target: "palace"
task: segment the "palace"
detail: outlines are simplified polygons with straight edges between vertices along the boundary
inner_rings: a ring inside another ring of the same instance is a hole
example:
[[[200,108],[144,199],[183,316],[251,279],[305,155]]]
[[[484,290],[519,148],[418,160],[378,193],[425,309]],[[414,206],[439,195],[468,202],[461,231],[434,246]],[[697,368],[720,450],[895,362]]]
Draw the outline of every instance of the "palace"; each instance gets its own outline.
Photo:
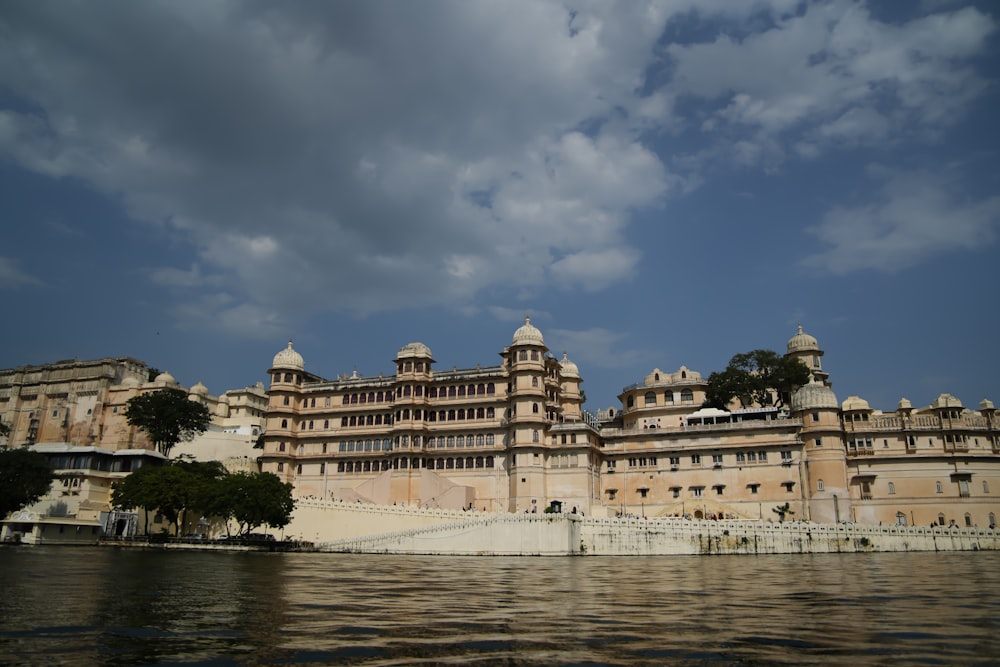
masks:
[[[992,402],[983,400],[976,411],[965,408],[955,397],[943,393],[928,407],[915,409],[903,398],[894,413],[879,412],[855,395],[839,404],[820,361],[823,353],[816,339],[800,330],[788,341],[786,356],[803,361],[813,378],[791,396],[787,406],[721,410],[702,408],[708,380],[684,367],[669,373],[657,369],[620,393],[622,408],[603,411],[596,417],[582,409],[580,369],[564,355],[561,360],[551,355],[539,330],[527,318],[501,353],[501,365],[449,371],[437,370],[429,347],[419,342],[403,346],[395,357],[395,375],[371,377],[347,376],[329,381],[307,371],[302,356],[289,344],[272,360],[261,468],[292,484],[297,497],[406,506],[498,512],[542,512],[551,507],[599,516],[677,516],[911,525],[995,526],[1000,507],[1000,427]]]

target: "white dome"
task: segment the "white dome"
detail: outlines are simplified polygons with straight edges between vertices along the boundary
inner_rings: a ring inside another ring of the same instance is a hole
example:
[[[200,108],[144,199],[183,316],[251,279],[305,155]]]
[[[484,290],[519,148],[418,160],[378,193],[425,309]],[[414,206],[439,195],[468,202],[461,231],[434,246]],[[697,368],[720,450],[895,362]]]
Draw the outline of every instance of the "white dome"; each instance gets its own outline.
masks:
[[[277,353],[274,357],[272,364],[272,368],[280,368],[300,370],[304,370],[304,361],[302,356],[292,348],[292,340],[289,340],[286,348]]]
[[[176,379],[167,371],[165,371],[156,376],[155,381],[157,383],[162,383],[170,385],[176,385]]]
[[[126,387],[137,387],[141,384],[139,380],[134,376],[129,376],[125,377],[121,383],[121,386]]]
[[[580,377],[578,368],[575,363],[568,359],[567,355],[564,351],[563,359],[560,362],[562,376],[567,377],[576,378]]]
[[[787,342],[787,352],[790,354],[794,352],[805,351],[819,351],[819,346],[816,338],[803,332],[802,326],[798,324],[798,332]]]
[[[205,396],[209,394],[208,388],[200,381],[190,388],[190,393],[196,395]]]
[[[947,393],[941,393],[930,406],[933,408],[946,408],[944,407],[953,408],[959,408],[963,407],[960,400],[952,395]]]
[[[988,410],[994,410],[995,408],[994,404],[988,399],[984,398],[979,404],[979,410],[983,411]]]
[[[804,385],[791,396],[791,411],[796,412],[820,408],[831,408],[835,409],[839,407],[837,398],[833,391],[823,383],[813,378],[809,384]]]
[[[428,358],[432,356],[431,351],[428,346],[420,342],[412,342],[400,348],[396,359],[413,358]]]
[[[869,403],[861,397],[855,395],[851,395],[842,403],[841,408],[843,411],[862,410],[871,410]]]
[[[535,345],[544,346],[544,342],[543,337],[540,331],[530,323],[530,317],[526,316],[524,325],[517,329],[513,337],[512,345]]]

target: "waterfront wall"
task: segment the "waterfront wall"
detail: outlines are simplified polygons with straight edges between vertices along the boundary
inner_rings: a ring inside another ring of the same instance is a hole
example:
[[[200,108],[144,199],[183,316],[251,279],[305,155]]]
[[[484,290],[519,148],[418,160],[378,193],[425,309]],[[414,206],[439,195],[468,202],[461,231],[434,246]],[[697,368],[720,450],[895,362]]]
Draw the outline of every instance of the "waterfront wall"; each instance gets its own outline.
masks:
[[[974,528],[881,526],[747,521],[691,521],[673,518],[647,520],[587,518],[577,515],[501,514],[437,510],[301,500],[288,533],[296,538],[313,541],[321,551],[459,555],[674,555],[814,553],[903,551],[957,551],[1000,550],[1000,531]]]

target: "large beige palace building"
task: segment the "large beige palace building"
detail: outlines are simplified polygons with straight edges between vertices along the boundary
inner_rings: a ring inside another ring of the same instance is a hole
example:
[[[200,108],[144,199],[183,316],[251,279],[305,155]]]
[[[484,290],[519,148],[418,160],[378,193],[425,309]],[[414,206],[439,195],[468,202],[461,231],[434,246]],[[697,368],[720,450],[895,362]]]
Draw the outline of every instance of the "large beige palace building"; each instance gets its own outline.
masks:
[[[555,501],[589,515],[683,516],[922,525],[995,526],[1000,509],[1000,431],[992,402],[983,399],[976,410],[965,408],[955,397],[943,393],[928,407],[915,409],[903,398],[895,412],[881,413],[856,395],[838,403],[821,363],[823,353],[816,339],[801,330],[787,342],[787,354],[808,365],[814,379],[794,394],[787,408],[734,409],[728,412],[702,408],[708,381],[698,373],[683,367],[674,372],[655,371],[621,392],[622,409],[602,411],[598,419],[582,409],[580,370],[565,356],[560,360],[550,354],[541,332],[526,319],[501,354],[501,365],[458,370],[437,370],[430,349],[422,343],[407,344],[395,356],[395,375],[326,380],[305,370],[303,358],[290,344],[273,359],[261,467],[293,485],[297,496],[382,504],[514,512],[541,512]]]

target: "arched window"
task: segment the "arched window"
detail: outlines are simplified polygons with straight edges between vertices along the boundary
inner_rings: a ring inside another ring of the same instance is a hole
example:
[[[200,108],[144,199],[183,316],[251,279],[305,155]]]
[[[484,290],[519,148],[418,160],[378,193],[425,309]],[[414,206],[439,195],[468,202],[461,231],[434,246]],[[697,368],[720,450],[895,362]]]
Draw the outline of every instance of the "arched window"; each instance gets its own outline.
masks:
[[[943,493],[943,489],[942,485],[940,481],[936,481],[938,482],[935,482],[936,493]]]
[[[465,396],[466,393],[466,389],[464,385],[460,385],[457,389],[457,395],[461,397],[461,396]]]
[[[456,447],[460,447],[460,448],[465,446],[465,438],[463,435],[460,435],[456,436]]]
[[[469,384],[467,388],[467,394],[471,396],[476,394],[476,389],[475,385],[471,384]]]
[[[686,402],[693,401],[693,394],[692,390],[688,389],[683,389],[681,392],[681,401]]]
[[[484,395],[486,390],[485,388],[485,384],[479,384],[477,389],[477,393],[480,395]]]
[[[673,403],[674,401],[674,395],[672,390],[666,390],[664,393],[664,399],[666,403]]]
[[[288,424],[288,423],[287,419],[282,419],[281,422],[281,428],[287,428]]]
[[[539,352],[536,350],[532,350],[531,353],[531,359],[537,361],[539,358]]]
[[[488,395],[493,395],[495,392],[495,387],[494,383],[488,383],[486,389],[487,396]]]
[[[537,403],[533,403],[532,406],[532,412],[536,414],[539,412],[539,406]]]
[[[519,358],[518,356],[519,361],[527,361],[528,357],[527,354],[528,354],[526,350],[521,350],[519,353]]]
[[[456,417],[456,410],[452,409],[448,411],[448,415],[447,417],[448,421],[454,421]]]
[[[538,443],[540,439],[540,435],[539,430],[535,429],[532,433],[532,442],[534,443]]]
[[[495,417],[495,408],[489,406],[486,410],[486,418],[491,419]]]
[[[455,397],[456,395],[457,390],[455,386],[452,386],[448,387],[448,396],[451,397]]]
[[[907,526],[907,521],[905,513],[901,512],[897,512],[896,517],[896,526]]]
[[[888,486],[888,494],[893,495],[896,493],[894,483],[889,481]]]
[[[656,396],[654,392],[650,391],[645,393],[644,400],[645,406],[656,406]]]
[[[459,409],[457,413],[457,419],[460,420],[464,420],[466,417],[466,413],[465,409]]]
[[[966,513],[964,516],[965,524],[966,527],[970,527],[973,525],[972,522],[972,518],[970,513]]]
[[[634,397],[635,396],[629,395],[627,399],[627,407],[630,408],[634,407]]]
[[[945,516],[942,512],[938,516],[938,524],[942,526],[944,526],[946,521]]]
[[[818,479],[817,482],[817,490],[820,491],[824,491],[825,489],[824,481],[822,479]]]
[[[531,386],[533,387],[537,387],[538,385],[538,380],[537,376],[532,376],[531,381]]]
[[[485,465],[486,463],[486,468],[493,468],[494,466],[494,457],[492,456],[487,456],[486,458]]]
[[[481,407],[476,409],[476,418],[479,419],[483,419],[485,415],[485,409]]]

